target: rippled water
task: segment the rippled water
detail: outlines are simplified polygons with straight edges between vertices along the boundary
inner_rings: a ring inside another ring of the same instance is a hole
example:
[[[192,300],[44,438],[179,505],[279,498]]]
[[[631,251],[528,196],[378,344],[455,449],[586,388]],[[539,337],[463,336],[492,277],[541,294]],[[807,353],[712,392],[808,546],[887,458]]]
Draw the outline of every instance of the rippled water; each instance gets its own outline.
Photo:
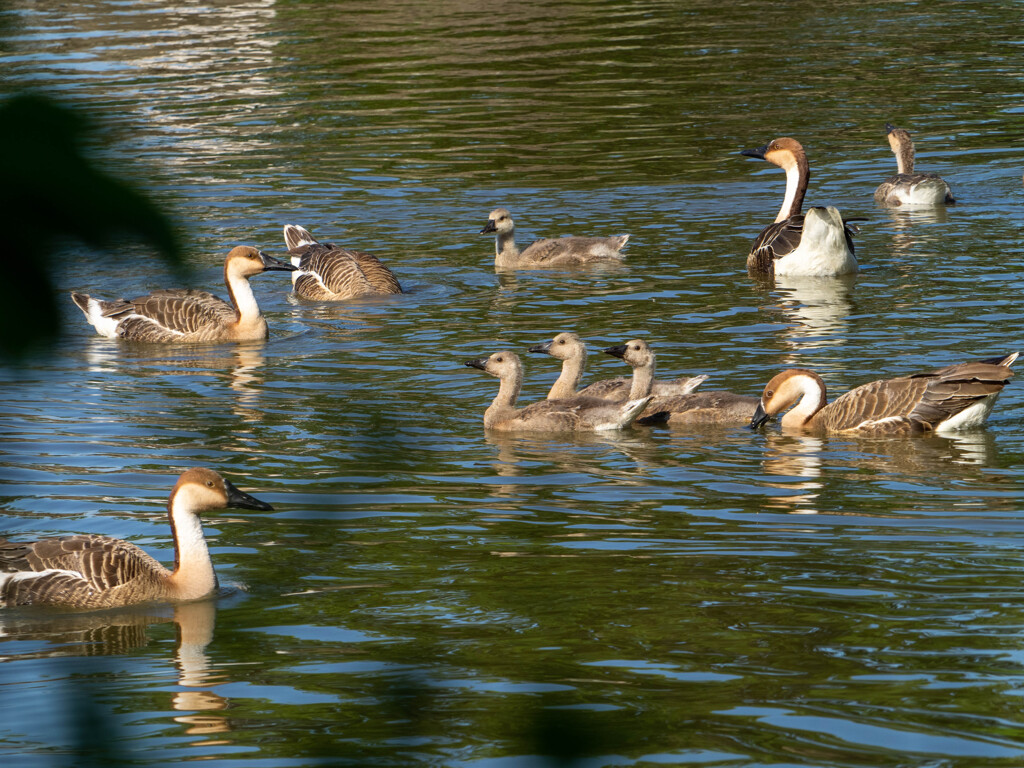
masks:
[[[92,531],[131,539],[167,563],[174,559],[163,501],[183,467],[212,466],[277,510],[213,512],[205,525],[225,594],[214,602],[82,616],[6,610],[0,618],[0,750],[4,765],[67,765],[87,756],[152,765],[200,758],[219,765],[424,764],[499,767],[544,764],[537,755],[585,756],[577,765],[1017,766],[1024,762],[1021,577],[1024,387],[1011,383],[985,429],[959,437],[897,441],[791,437],[767,431],[636,429],[619,435],[506,437],[484,433],[481,420],[497,382],[460,362],[574,329],[591,343],[590,377],[620,375],[622,364],[596,350],[641,335],[656,347],[662,373],[709,373],[708,385],[756,395],[772,373],[795,364],[820,371],[834,394],[876,378],[1022,349],[1020,74],[1015,7],[983,3],[519,3],[41,3],[6,4],[1,89],[39,88],[103,116],[94,155],[121,174],[134,174],[182,222],[195,285],[220,291],[222,256],[237,242],[280,251],[283,222],[382,256],[409,293],[332,307],[295,301],[277,272],[253,280],[273,333],[267,344],[163,349],[98,339],[67,300],[68,332],[50,359],[2,374],[0,531],[15,538]],[[808,200],[868,218],[856,243],[863,272],[852,280],[751,282],[743,265],[749,243],[782,202],[784,174],[736,154],[782,134],[800,138],[813,168]],[[477,234],[496,205],[512,209],[521,242],[543,235],[631,233],[626,266],[589,271],[494,273],[492,240]],[[918,166],[948,178],[960,203],[941,213],[876,209],[872,189],[896,168],[883,131],[886,120],[908,127],[917,141]],[[126,242],[120,260],[70,247],[60,287],[119,297],[167,285],[175,278],[148,251]],[[529,356],[523,401],[541,398],[556,374],[555,361]]]

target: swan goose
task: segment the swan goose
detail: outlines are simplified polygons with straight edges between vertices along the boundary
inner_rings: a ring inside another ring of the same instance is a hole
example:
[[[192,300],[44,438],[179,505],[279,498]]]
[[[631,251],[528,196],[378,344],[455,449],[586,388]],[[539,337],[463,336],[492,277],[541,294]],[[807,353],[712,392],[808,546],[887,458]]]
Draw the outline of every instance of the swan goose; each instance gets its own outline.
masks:
[[[766,386],[749,426],[756,429],[771,417],[789,409],[780,421],[784,432],[841,433],[875,436],[898,436],[926,433],[946,433],[981,425],[991,411],[998,395],[1014,374],[1010,367],[1019,354],[1015,352],[1004,357],[953,365],[932,371],[891,379],[874,381],[851,390],[828,404],[825,383],[817,373],[803,369],[790,369],[775,376]]]
[[[395,275],[376,257],[370,254],[341,247],[332,243],[319,243],[304,227],[288,224],[283,227],[285,241],[292,263],[297,269],[291,274],[295,294],[306,299],[325,301],[341,301],[361,296],[402,294],[402,289]]]
[[[620,252],[629,239],[629,234],[600,238],[571,236],[556,238],[543,238],[536,241],[520,252],[516,246],[514,238],[514,223],[509,210],[499,207],[489,214],[488,222],[479,233],[483,234],[494,233],[496,246],[495,268],[502,269],[522,267],[572,266],[594,261],[612,259],[621,260],[625,256]]]
[[[248,246],[237,246],[230,251],[224,262],[224,280],[228,290],[230,303],[204,291],[179,289],[159,290],[136,299],[100,300],[79,292],[72,292],[72,298],[101,336],[144,342],[177,343],[262,340],[268,336],[267,322],[260,312],[248,278],[266,271],[293,271],[295,267]]]
[[[741,150],[742,155],[762,159],[785,170],[787,178],[786,195],[775,222],[764,228],[755,240],[747,259],[748,271],[751,275],[769,277],[774,275],[833,276],[854,273],[858,270],[852,237],[855,230],[845,222],[835,207],[813,207],[801,213],[809,178],[809,167],[803,147],[794,139],[785,137],[775,139],[760,148]]]
[[[890,177],[876,188],[873,198],[881,204],[894,207],[899,206],[935,206],[955,203],[949,186],[937,173],[914,173],[915,150],[913,142],[907,130],[886,123],[888,140],[897,162],[897,174]]]
[[[199,516],[202,511],[226,508],[272,510],[272,506],[239,490],[213,470],[194,467],[182,473],[170,494],[167,505],[175,548],[175,568],[170,571],[137,546],[124,540],[93,534],[76,535],[25,542],[14,542],[0,538],[0,606],[41,605],[85,609],[107,608],[153,601],[183,601],[199,599],[212,593],[218,585]]]

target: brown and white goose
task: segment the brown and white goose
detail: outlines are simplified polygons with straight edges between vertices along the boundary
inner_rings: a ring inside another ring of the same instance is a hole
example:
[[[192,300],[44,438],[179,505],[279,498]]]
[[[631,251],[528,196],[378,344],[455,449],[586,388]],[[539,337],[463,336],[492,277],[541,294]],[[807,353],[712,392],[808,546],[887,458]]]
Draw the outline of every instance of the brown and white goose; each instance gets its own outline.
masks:
[[[785,170],[787,177],[786,196],[774,223],[764,228],[754,242],[747,260],[748,273],[755,276],[791,275],[823,277],[855,273],[858,269],[852,238],[853,230],[834,207],[812,207],[802,214],[802,207],[809,179],[809,165],[802,145],[793,138],[785,137],[776,139],[757,149],[742,150],[740,154],[765,160]]]
[[[758,405],[758,398],[738,395],[725,391],[710,390],[679,395],[657,396],[653,398],[637,420],[637,424],[710,425],[741,425],[748,424]],[[656,359],[654,351],[644,340],[635,339],[624,344],[605,349],[606,353],[622,359],[633,368],[632,386],[628,395],[632,399],[642,397],[649,392],[654,379]]]
[[[915,151],[913,141],[907,131],[887,123],[886,126],[889,144],[896,157],[897,165],[897,174],[890,177],[875,189],[874,199],[885,206],[912,206],[930,207],[955,203],[950,187],[939,175],[932,173],[914,173]]]
[[[484,414],[484,428],[509,431],[601,431],[621,429],[629,426],[643,410],[651,396],[617,403],[595,398],[577,397],[561,400],[544,400],[520,409],[515,407],[523,379],[522,362],[514,352],[502,351],[483,358],[465,361],[464,365],[480,369],[500,379],[499,393]]]
[[[601,238],[572,236],[539,239],[520,252],[514,241],[514,223],[509,210],[498,207],[490,213],[488,221],[480,234],[495,233],[496,250],[495,267],[501,269],[578,265],[590,262],[609,259],[622,260],[625,256],[620,252],[629,239],[629,234]]]
[[[341,247],[332,243],[319,243],[307,230],[300,226],[288,224],[284,226],[284,237],[292,263],[297,269],[292,274],[294,293],[303,298],[322,301],[341,301],[361,296],[402,294],[402,288],[392,271],[376,257],[370,254]]]
[[[563,361],[561,372],[547,396],[547,400],[564,399],[578,396],[593,397],[616,402],[626,400],[630,393],[631,379],[626,377],[599,380],[577,391],[586,365],[587,355],[586,345],[577,334],[563,331],[547,342],[529,347],[528,352],[546,354]],[[658,396],[683,395],[694,391],[708,377],[703,375],[692,377],[682,377],[669,381],[653,381],[649,393]]]
[[[790,369],[775,376],[766,386],[750,425],[755,429],[774,415],[789,409],[780,421],[785,431],[820,433],[842,433],[882,436],[899,436],[931,432],[944,433],[980,426],[991,411],[998,395],[1014,374],[1010,367],[1019,354],[1015,352],[1004,357],[953,365],[933,371],[891,379],[874,381],[851,390],[833,402],[827,404],[826,387],[820,376],[806,369]]]
[[[259,340],[268,337],[267,323],[260,311],[248,279],[265,271],[293,271],[295,267],[248,246],[237,246],[230,251],[224,262],[224,279],[229,293],[230,303],[204,291],[179,289],[159,290],[136,299],[100,300],[83,293],[72,292],[71,296],[88,321],[102,336],[143,342],[182,343]]]
[[[202,529],[199,512],[225,508],[272,510],[270,505],[240,491],[214,471],[196,467],[182,473],[172,491],[167,504],[175,549],[175,568],[170,571],[137,546],[124,540],[93,534],[43,539],[31,542],[15,542],[0,538],[0,606],[41,605],[85,609],[106,608],[155,601],[182,601],[199,599],[214,592],[218,584]]]

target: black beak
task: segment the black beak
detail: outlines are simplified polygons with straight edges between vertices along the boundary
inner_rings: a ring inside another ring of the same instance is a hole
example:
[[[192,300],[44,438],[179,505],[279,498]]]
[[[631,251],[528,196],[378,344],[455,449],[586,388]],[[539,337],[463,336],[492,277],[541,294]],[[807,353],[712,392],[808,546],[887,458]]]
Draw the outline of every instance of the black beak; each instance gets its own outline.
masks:
[[[496,227],[495,223],[493,219],[489,219],[487,223],[484,228],[480,232],[480,234],[484,234],[494,232],[496,232]]]
[[[740,151],[740,154],[746,156],[763,160],[768,149],[768,144],[755,149],[745,149]]]
[[[623,359],[625,354],[627,350],[627,344],[622,344],[604,350],[604,352],[610,355],[614,356],[618,358]]]
[[[751,429],[757,429],[768,421],[769,417],[764,408],[761,402],[759,402],[749,425]]]
[[[489,358],[479,358],[481,359],[469,360],[465,361],[464,365],[468,367],[473,367],[482,370],[486,370],[486,364]]]
[[[228,497],[227,508],[234,508],[251,509],[265,511],[272,511],[274,508],[268,503],[261,501],[250,495],[241,491],[228,481],[226,479],[224,482]]]
[[[259,253],[263,261],[264,271],[296,271],[297,267],[262,252]]]
[[[549,352],[553,344],[552,340],[541,344],[535,345],[528,348],[528,351],[532,353],[549,353]]]
[[[886,123],[885,125],[887,134],[889,134],[899,129],[891,123]]]

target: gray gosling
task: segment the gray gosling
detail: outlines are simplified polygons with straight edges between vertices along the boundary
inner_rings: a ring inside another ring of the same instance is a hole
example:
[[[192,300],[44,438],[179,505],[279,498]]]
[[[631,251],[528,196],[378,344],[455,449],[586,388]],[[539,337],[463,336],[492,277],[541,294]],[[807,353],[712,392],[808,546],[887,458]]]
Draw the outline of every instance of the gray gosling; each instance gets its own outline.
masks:
[[[990,413],[998,396],[1013,374],[1010,367],[1019,354],[1015,352],[1004,357],[953,365],[932,371],[891,379],[874,381],[851,390],[828,404],[825,383],[817,373],[803,369],[790,369],[775,376],[766,386],[750,425],[755,430],[773,416],[789,409],[781,419],[782,431],[810,433],[841,433],[872,436],[903,436],[927,433],[947,433],[980,426]]]
[[[483,358],[465,361],[464,365],[476,368],[500,379],[499,393],[484,414],[484,428],[508,431],[601,431],[622,429],[630,426],[650,400],[650,396],[619,403],[615,403],[595,398],[576,397],[564,400],[544,400],[520,409],[515,407],[523,379],[523,368],[519,357],[512,351],[502,351]]]
[[[572,266],[600,260],[621,260],[625,257],[621,252],[629,238],[629,234],[600,238],[567,236],[569,237],[539,239],[522,251],[516,247],[514,237],[514,224],[510,212],[503,208],[497,208],[490,213],[488,221],[480,234],[495,233],[496,252],[495,267],[499,269],[534,268],[553,266]]]
[[[370,254],[345,248],[331,243],[319,243],[304,227],[288,224],[283,229],[286,246],[296,271],[292,273],[293,289],[296,295],[306,299],[324,301],[342,301],[360,296],[402,294],[402,289],[395,275],[376,257]]]
[[[268,337],[268,325],[260,311],[248,279],[265,271],[293,271],[295,267],[248,246],[237,246],[230,251],[224,262],[224,279],[231,303],[203,291],[179,289],[160,290],[131,300],[100,300],[83,293],[72,292],[72,298],[101,336],[144,342],[179,343],[262,340]]]
[[[637,420],[637,424],[706,425],[745,425],[749,423],[758,405],[758,398],[738,395],[725,391],[698,391],[690,394],[655,397]],[[634,369],[632,384],[629,394],[630,398],[642,397],[649,390],[655,374],[655,353],[644,340],[635,339],[624,344],[606,349],[606,353],[622,359]]]
[[[93,534],[76,535],[25,542],[14,542],[0,538],[0,606],[20,606],[33,605],[85,609],[107,608],[154,601],[184,601],[200,599],[214,592],[218,585],[199,516],[202,511],[226,508],[273,510],[272,506],[239,490],[213,470],[195,467],[182,473],[172,491],[167,504],[175,549],[175,568],[170,571],[137,546],[124,540]]]
[[[595,397],[616,402],[626,400],[630,393],[631,379],[626,377],[599,380],[577,391],[585,369],[587,358],[586,345],[577,334],[563,331],[547,342],[529,347],[528,352],[546,354],[563,361],[561,372],[547,396],[548,400],[563,399],[578,396]],[[703,375],[692,377],[682,377],[669,381],[653,381],[650,394],[657,396],[684,395],[695,391],[708,377]]]
[[[955,203],[949,186],[937,173],[914,173],[915,151],[913,142],[908,131],[886,123],[888,140],[897,162],[897,173],[878,186],[874,194],[874,199],[881,204],[892,207],[905,206],[931,207]]]

